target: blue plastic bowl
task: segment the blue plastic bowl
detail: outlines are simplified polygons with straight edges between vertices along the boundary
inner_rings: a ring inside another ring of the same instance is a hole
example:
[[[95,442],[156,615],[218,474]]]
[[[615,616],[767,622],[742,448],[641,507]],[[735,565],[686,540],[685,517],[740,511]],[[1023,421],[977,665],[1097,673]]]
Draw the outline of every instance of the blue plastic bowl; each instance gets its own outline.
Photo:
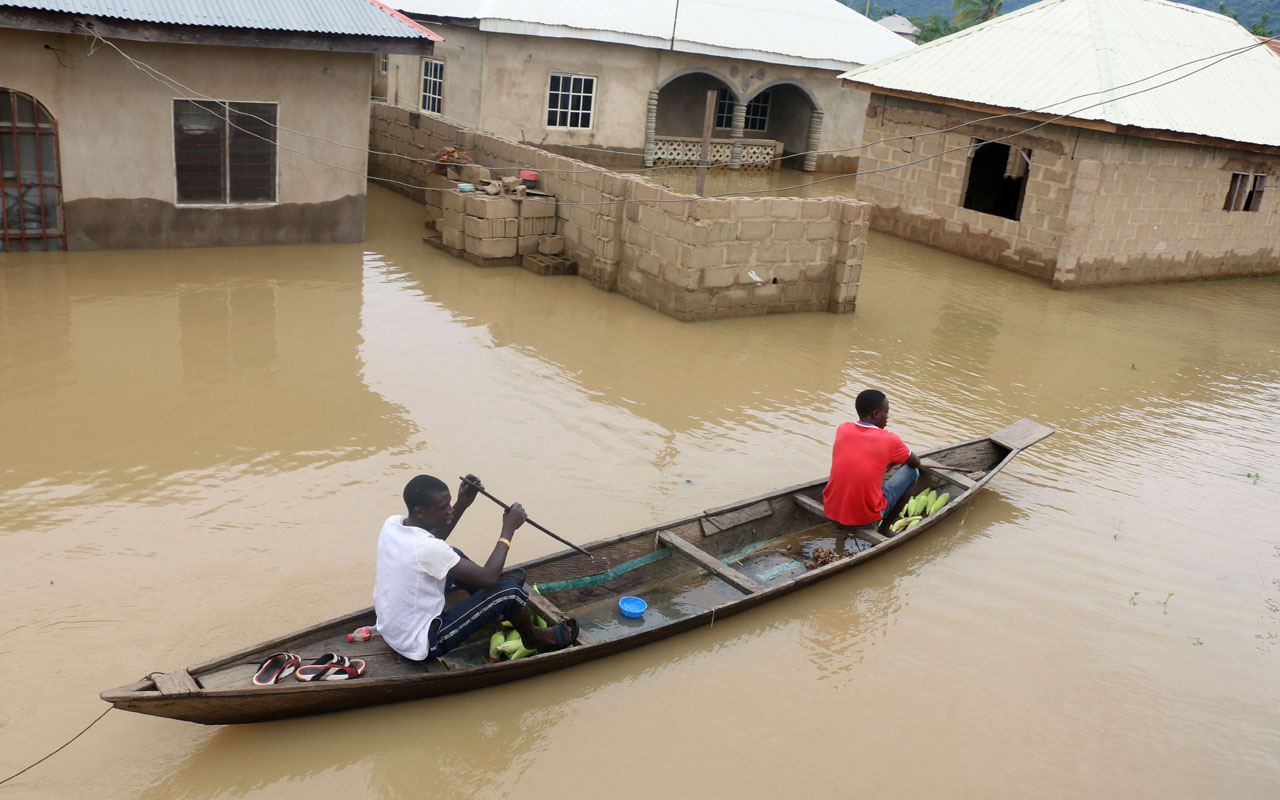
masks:
[[[637,618],[642,616],[647,607],[647,602],[638,597],[632,596],[623,596],[618,602],[620,610],[624,616],[632,618]]]

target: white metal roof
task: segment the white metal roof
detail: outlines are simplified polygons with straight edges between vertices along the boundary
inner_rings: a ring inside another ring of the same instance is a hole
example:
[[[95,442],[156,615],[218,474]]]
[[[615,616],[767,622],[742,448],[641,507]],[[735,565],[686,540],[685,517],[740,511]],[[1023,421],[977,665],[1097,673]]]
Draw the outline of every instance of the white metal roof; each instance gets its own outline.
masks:
[[[842,77],[865,85],[1020,110],[1031,110],[1129,126],[1207,136],[1234,141],[1280,147],[1280,61],[1238,23],[1224,15],[1165,0],[1046,0],[924,45],[902,55],[845,73]],[[1215,64],[1214,54],[1252,48]],[[1186,76],[1164,86],[1159,85],[1179,76]]]
[[[386,0],[402,11],[421,16],[477,20],[482,31],[552,37],[585,39],[799,66],[841,69],[878,60],[911,49],[914,45],[835,0],[607,0]]]
[[[212,3],[205,0],[0,0],[0,8],[11,7],[164,24],[399,38],[440,40],[439,36],[394,11],[392,4],[371,0],[218,0]]]
[[[893,15],[884,17],[875,21],[880,25],[900,35],[905,34],[916,35],[920,33],[920,29],[916,26],[906,17],[900,14]]]

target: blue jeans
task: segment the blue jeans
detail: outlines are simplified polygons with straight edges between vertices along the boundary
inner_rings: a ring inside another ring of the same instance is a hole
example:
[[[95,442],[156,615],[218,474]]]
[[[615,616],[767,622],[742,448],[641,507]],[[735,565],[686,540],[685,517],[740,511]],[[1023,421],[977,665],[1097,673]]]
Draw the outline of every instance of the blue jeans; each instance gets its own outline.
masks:
[[[903,464],[892,476],[884,481],[882,490],[887,501],[887,505],[882,515],[882,520],[884,515],[891,513],[898,501],[911,487],[919,477],[919,470]]]
[[[519,577],[504,576],[490,589],[475,589],[446,576],[444,590],[446,595],[455,587],[471,592],[470,596],[444,611],[430,624],[429,635],[430,647],[427,658],[438,658],[468,639],[471,635],[489,625],[500,616],[506,619],[514,619],[528,602],[528,596],[523,589],[523,582]],[[459,549],[453,548],[460,557],[466,557]]]

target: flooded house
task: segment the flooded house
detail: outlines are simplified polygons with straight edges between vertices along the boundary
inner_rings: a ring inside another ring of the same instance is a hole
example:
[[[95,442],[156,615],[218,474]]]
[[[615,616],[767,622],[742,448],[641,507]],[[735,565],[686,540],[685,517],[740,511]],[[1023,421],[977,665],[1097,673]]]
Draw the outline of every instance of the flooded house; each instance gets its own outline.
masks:
[[[1046,0],[842,76],[850,90],[868,93],[857,197],[873,203],[872,228],[1037,277],[1060,288],[1280,273],[1280,196],[1275,187],[1280,154],[1280,59],[1230,17],[1164,0]]]
[[[744,168],[769,169],[780,163],[811,171],[853,171],[858,155],[844,150],[860,143],[869,94],[841,89],[839,72],[913,49],[914,45],[835,0],[732,0],[654,0],[650,2],[546,0],[394,0],[395,7],[444,36],[432,55],[378,57],[373,93],[399,106],[437,115],[608,166],[635,167],[687,162],[699,157],[709,91],[716,91],[711,154],[716,161],[743,162]]]
[[[0,252],[359,241],[363,237],[370,84],[373,52],[429,56],[438,35],[381,5],[364,0],[258,0],[254,3],[156,3],[145,0],[0,0]]]

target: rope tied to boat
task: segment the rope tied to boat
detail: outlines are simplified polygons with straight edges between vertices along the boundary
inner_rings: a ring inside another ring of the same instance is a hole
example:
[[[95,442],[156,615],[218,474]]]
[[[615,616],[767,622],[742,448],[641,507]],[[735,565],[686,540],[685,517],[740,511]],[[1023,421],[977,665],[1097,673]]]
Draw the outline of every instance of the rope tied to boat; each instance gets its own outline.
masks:
[[[98,717],[73,737],[53,751],[16,773],[7,777],[0,781],[0,786],[18,777],[24,773],[50,758],[68,746],[94,726],[114,708],[114,706],[109,706]]]

